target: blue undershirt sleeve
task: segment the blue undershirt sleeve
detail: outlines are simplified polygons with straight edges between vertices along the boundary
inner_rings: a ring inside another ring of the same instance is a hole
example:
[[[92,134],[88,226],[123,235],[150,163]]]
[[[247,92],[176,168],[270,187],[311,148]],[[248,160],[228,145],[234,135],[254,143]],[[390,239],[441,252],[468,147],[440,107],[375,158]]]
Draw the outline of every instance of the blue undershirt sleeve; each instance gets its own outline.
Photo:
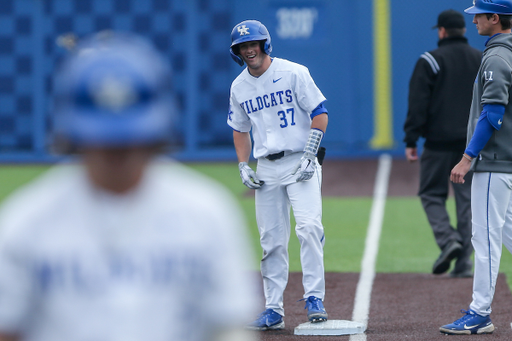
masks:
[[[323,113],[327,113],[328,115],[328,112],[325,106],[324,105],[325,101],[321,103],[320,103],[312,112],[310,116],[312,118]]]
[[[495,130],[499,130],[501,127],[503,117],[505,109],[505,106],[496,104],[485,104],[479,118],[473,135],[465,151],[466,154],[473,158],[477,156],[485,146]]]

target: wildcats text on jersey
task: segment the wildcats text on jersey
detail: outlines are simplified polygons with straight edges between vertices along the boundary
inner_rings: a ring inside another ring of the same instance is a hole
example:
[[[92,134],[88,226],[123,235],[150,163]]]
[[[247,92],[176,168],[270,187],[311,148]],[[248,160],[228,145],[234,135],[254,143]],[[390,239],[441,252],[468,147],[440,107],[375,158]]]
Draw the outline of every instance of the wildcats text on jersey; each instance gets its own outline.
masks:
[[[190,251],[188,252],[145,250],[136,254],[128,252],[120,252],[108,255],[103,259],[93,253],[75,254],[68,254],[64,253],[39,259],[32,265],[35,287],[42,294],[50,294],[59,290],[66,290],[70,292],[93,293],[98,293],[106,290],[116,283],[122,282],[135,288],[141,286],[153,289],[175,285],[178,278],[181,285],[192,286],[198,283],[202,285],[209,285],[212,276],[209,265],[198,255]]]
[[[275,92],[244,101],[240,103],[241,108],[248,114],[255,112],[262,109],[284,104],[293,102],[292,90],[288,89],[289,90],[284,90]]]

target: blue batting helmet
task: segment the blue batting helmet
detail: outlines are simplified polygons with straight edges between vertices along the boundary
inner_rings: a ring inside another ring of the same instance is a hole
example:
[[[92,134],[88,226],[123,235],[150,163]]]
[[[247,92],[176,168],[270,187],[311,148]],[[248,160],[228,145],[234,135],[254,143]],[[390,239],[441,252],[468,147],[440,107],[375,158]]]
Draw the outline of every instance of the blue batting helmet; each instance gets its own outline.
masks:
[[[240,66],[244,66],[244,61],[239,55],[239,49],[237,45],[245,42],[254,41],[264,41],[262,48],[264,52],[269,56],[272,50],[271,39],[270,35],[266,27],[260,22],[256,20],[245,20],[235,26],[232,31],[231,36],[231,44],[230,53],[234,61],[238,63]]]
[[[473,14],[494,13],[498,14],[507,15],[512,15],[512,1],[508,0],[473,0],[473,6],[466,9],[464,13]]]
[[[170,68],[159,53],[143,38],[126,33],[104,32],[95,35],[79,44],[62,66],[56,78],[55,95],[55,113],[54,128],[56,143],[60,142],[77,147],[118,147],[159,143],[169,141],[173,112]]]

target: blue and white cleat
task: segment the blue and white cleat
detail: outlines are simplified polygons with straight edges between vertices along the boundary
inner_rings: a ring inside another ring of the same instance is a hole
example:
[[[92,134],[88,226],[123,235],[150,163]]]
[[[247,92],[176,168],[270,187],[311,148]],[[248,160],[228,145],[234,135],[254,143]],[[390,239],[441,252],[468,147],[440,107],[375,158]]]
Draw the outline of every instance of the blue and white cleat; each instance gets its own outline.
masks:
[[[314,323],[327,321],[326,320],[328,319],[328,315],[323,305],[322,300],[316,297],[312,296],[311,296],[306,299],[301,299],[306,301],[305,308],[306,309],[308,309],[307,315],[310,322]]]
[[[473,334],[489,334],[493,332],[495,328],[494,327],[489,316],[483,316],[476,314],[473,310],[462,310],[460,311],[466,315],[450,324],[445,325],[440,328],[440,332],[446,334],[459,335],[464,334],[468,335]]]
[[[263,331],[268,330],[279,330],[284,329],[285,325],[283,319],[283,317],[272,309],[268,309],[261,313],[255,321],[245,326],[245,328],[251,330]]]

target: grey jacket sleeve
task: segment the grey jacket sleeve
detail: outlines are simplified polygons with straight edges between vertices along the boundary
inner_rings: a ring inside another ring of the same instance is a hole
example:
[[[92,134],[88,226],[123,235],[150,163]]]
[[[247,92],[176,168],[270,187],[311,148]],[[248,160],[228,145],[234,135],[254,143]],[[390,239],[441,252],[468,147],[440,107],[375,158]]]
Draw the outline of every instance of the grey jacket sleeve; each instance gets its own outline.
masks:
[[[482,77],[481,81],[483,85],[483,92],[481,98],[481,104],[501,104],[506,106],[509,101],[509,90],[512,84],[512,68],[510,64],[499,55],[493,54],[483,60],[480,76]]]

